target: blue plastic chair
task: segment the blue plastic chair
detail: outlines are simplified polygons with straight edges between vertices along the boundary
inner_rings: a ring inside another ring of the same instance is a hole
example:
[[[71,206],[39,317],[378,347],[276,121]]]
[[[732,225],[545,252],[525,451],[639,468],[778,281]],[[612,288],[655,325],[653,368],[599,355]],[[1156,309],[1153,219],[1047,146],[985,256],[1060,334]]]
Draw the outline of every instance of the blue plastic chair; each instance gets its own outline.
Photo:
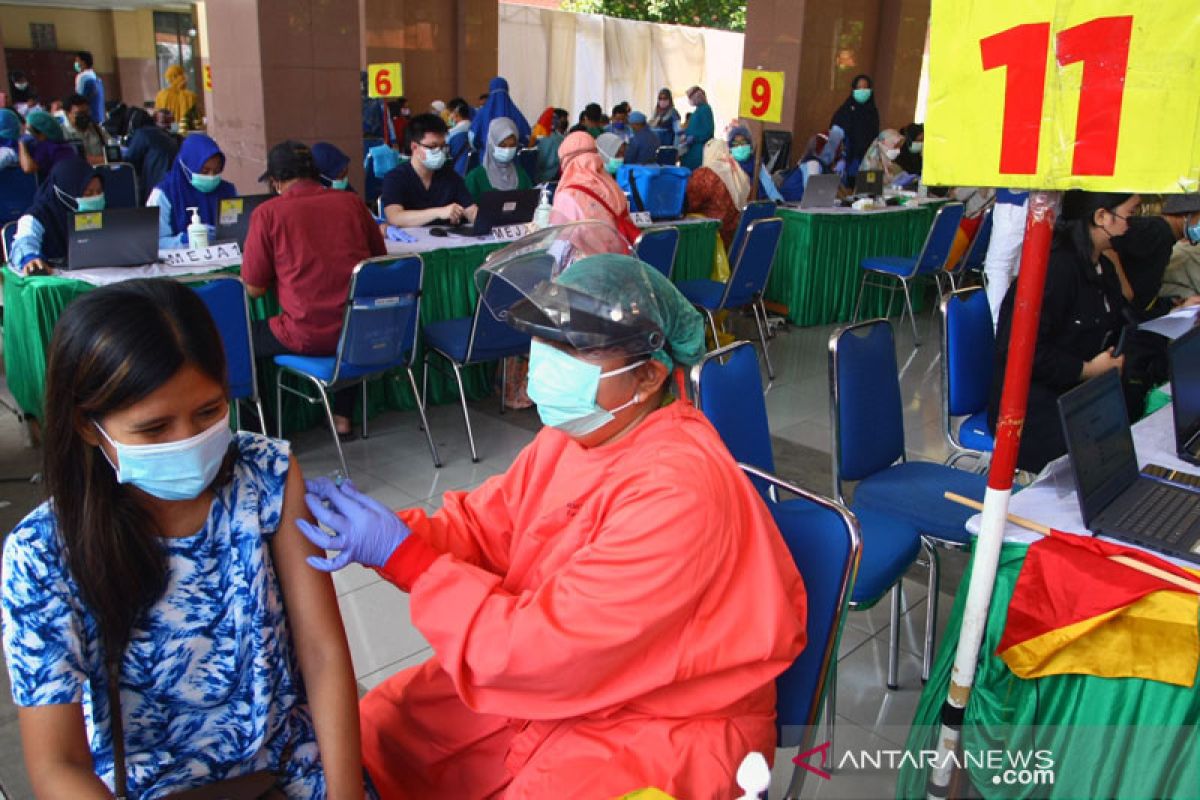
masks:
[[[0,224],[16,220],[30,207],[37,192],[37,178],[35,174],[23,172],[18,166],[0,170]]]
[[[867,529],[867,515],[883,516],[918,530],[929,562],[929,578],[923,676],[927,680],[933,655],[937,602],[940,577],[936,545],[963,549],[970,541],[965,526],[973,511],[944,499],[947,491],[982,501],[986,486],[986,477],[936,463],[911,461],[906,458],[901,394],[891,322],[881,319],[843,327],[830,334],[829,345],[833,477],[835,498],[843,500],[843,483],[857,481],[850,506]],[[899,612],[899,595],[893,597],[893,621]]]
[[[680,236],[678,228],[671,226],[649,228],[643,231],[634,243],[634,254],[641,260],[660,272],[669,279],[672,275]]]
[[[791,666],[776,679],[778,748],[799,747],[802,753],[812,746],[823,706],[827,730],[832,741],[834,724],[837,651],[863,547],[858,521],[843,505],[783,481],[766,472],[742,463],[741,468],[753,482],[769,484],[773,495],[792,495],[789,499],[766,503],[803,579],[807,603],[806,646]],[[799,798],[808,771],[795,766],[784,798]]]
[[[989,207],[984,212],[978,228],[967,249],[963,255],[953,267],[946,270],[952,291],[961,288],[960,281],[967,272],[975,272],[982,273],[991,236],[993,224],[993,207]]]
[[[4,224],[0,231],[0,240],[2,240],[3,252],[5,263],[9,263],[9,257],[15,238],[17,223],[16,221],[11,221]]]
[[[985,466],[994,447],[994,436],[988,425],[987,414],[991,391],[995,354],[995,341],[990,308],[984,290],[975,288],[957,290],[945,296],[941,302],[942,322],[941,350],[942,402],[945,438],[952,452],[946,463],[952,467],[962,457],[975,456],[977,467]],[[955,431],[954,418],[965,417]]]
[[[208,309],[218,330],[225,351],[228,379],[236,429],[242,430],[240,404],[244,401],[252,403],[257,412],[262,434],[267,435],[267,426],[258,386],[248,303],[243,282],[238,277],[226,276],[191,285],[192,290],[198,294]]]
[[[538,174],[538,149],[535,147],[527,147],[518,151],[517,158],[518,164],[532,182],[536,182]]]
[[[364,165],[364,178],[363,197],[369,207],[374,205],[379,197],[382,189],[382,177],[376,174],[373,160],[370,154],[372,149],[385,143],[382,139],[375,138],[363,139]]]
[[[912,325],[915,347],[921,344],[911,298],[910,284],[919,277],[939,274],[945,267],[965,209],[961,203],[948,203],[938,210],[923,245],[916,257],[884,256],[864,258],[861,263],[863,274],[856,303],[853,319],[857,323],[864,292],[868,285],[891,290],[887,312],[888,317],[891,311],[891,300],[898,282],[904,292],[904,302],[900,321],[902,325],[904,313],[908,313]]]
[[[725,283],[703,279],[682,281],[677,286],[687,299],[706,313],[714,342],[718,340],[715,314],[722,310],[750,306],[753,310],[769,378],[775,379],[767,345],[766,324],[767,313],[762,298],[770,273],[782,230],[782,221],[778,218],[758,219],[750,224],[740,250],[733,250],[730,257],[731,273],[729,281]]]
[[[517,331],[493,316],[485,306],[483,299],[486,295],[492,308],[508,308],[522,296],[505,281],[489,277],[481,290],[472,315],[431,323],[424,326],[424,333],[427,350],[425,356],[425,377],[427,381],[429,367],[434,364],[430,357],[436,355],[450,365],[458,388],[465,426],[473,462],[479,461],[472,430],[462,377],[462,368],[472,365],[501,361],[509,357],[528,354],[530,346],[530,335]],[[501,364],[501,411],[503,414],[504,372]]]
[[[728,248],[728,255],[731,265],[735,255],[741,248],[750,225],[757,221],[774,217],[776,216],[776,207],[773,202],[766,200],[759,200],[748,203],[741,213],[738,226]]]
[[[656,152],[655,163],[661,166],[673,166],[677,165],[679,156],[678,153],[678,148],[672,145],[664,145],[657,148]]]
[[[107,208],[136,208],[141,206],[138,182],[134,165],[123,162],[112,162],[104,164],[97,165],[96,169],[103,173],[105,199]]]
[[[350,476],[340,441],[336,432],[329,397],[330,392],[359,384],[362,388],[362,438],[368,438],[367,381],[395,369],[403,368],[407,375],[435,467],[442,465],[426,417],[423,394],[419,392],[413,372],[423,279],[423,260],[415,254],[401,257],[379,257],[366,260],[356,265],[351,279],[343,325],[336,352],[333,356],[278,355],[273,359],[279,370],[276,386],[276,412],[279,435],[282,439],[282,395],[285,391],[313,404],[323,404],[344,476]],[[294,375],[314,385],[320,397],[314,398],[302,390],[284,385],[284,374]]]

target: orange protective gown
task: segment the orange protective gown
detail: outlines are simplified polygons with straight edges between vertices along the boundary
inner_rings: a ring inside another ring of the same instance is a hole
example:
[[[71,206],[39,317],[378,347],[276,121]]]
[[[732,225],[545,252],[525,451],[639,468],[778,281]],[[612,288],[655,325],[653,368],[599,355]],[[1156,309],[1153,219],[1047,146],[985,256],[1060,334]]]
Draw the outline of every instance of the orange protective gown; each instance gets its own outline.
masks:
[[[587,450],[556,429],[544,428],[508,470],[471,492],[447,493],[443,508],[430,518],[419,509],[400,512],[413,533],[381,572],[411,594],[411,619],[432,645],[435,656],[421,666],[398,673],[361,700],[364,760],[383,798],[494,798],[547,800],[611,798],[649,785],[688,800],[730,798],[739,761],[749,752],[774,753],[774,678],[790,664],[805,645],[806,600],[802,580],[766,508],[705,418],[689,404],[678,402],[654,412],[618,442]]]

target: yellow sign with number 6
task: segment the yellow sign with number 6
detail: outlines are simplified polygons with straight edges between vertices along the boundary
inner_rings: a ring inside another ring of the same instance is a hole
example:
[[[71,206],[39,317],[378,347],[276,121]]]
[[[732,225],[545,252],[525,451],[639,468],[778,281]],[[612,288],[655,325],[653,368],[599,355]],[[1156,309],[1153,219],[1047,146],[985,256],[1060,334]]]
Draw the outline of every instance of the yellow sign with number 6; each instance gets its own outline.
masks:
[[[372,98],[380,98],[399,97],[403,95],[402,74],[402,68],[399,62],[372,64],[368,66],[368,96]]]
[[[739,117],[765,122],[780,123],[782,114],[784,79],[784,73],[755,70],[743,70],[739,111]]]
[[[930,34],[930,88],[926,122],[924,180],[930,184],[1062,190],[1073,188],[1103,191],[1180,192],[1200,189],[1200,60],[1195,53],[1200,38],[1200,16],[1192,3],[1152,0],[1016,0],[933,0]]]

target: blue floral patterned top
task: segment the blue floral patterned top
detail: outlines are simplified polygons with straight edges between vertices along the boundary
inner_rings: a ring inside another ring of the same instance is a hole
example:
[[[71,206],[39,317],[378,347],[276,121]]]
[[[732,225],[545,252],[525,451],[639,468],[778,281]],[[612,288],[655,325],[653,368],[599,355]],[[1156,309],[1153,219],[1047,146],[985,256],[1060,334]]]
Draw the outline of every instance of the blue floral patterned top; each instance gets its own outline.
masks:
[[[129,794],[147,800],[219,779],[264,769],[284,770],[281,785],[290,797],[324,798],[324,777],[303,684],[297,667],[281,594],[268,546],[279,525],[289,460],[287,443],[240,432],[235,439],[240,455],[229,483],[217,491],[205,528],[190,537],[162,540],[169,554],[169,577],[166,592],[136,628],[123,660],[120,680]],[[113,767],[107,682],[97,625],[68,569],[51,503],[39,505],[6,539],[3,555],[3,634],[14,702],[21,707],[82,702],[95,771],[111,788]]]

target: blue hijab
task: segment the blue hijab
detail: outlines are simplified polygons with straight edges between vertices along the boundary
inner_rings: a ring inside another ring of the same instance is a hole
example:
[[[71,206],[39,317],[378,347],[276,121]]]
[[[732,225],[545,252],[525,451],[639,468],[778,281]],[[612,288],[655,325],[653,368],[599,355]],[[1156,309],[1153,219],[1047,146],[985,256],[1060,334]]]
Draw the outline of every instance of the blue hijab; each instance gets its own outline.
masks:
[[[312,145],[311,152],[314,163],[318,171],[321,183],[328,187],[331,181],[337,178],[349,165],[349,157],[336,146],[326,142],[319,142]]]
[[[219,200],[238,196],[233,184],[223,180],[214,191],[207,193],[199,191],[191,184],[188,173],[199,173],[207,160],[213,156],[220,156],[223,170],[225,158],[216,142],[205,134],[191,134],[186,137],[170,170],[156,188],[165,195],[171,206],[171,217],[172,233],[177,234],[185,231],[190,222],[189,207],[196,207],[203,223],[215,226],[218,221]]]
[[[42,257],[49,259],[61,259],[67,257],[68,227],[69,215],[76,213],[73,198],[80,197],[93,177],[98,177],[103,181],[103,174],[79,156],[59,161],[51,170],[46,180],[41,184],[32,204],[25,213],[37,219],[44,229],[41,248]],[[71,199],[71,206],[60,194]]]
[[[519,143],[523,146],[528,143],[532,131],[529,124],[509,95],[508,81],[500,77],[494,77],[489,84],[489,96],[484,106],[476,112],[471,124],[472,139],[477,149],[483,149],[486,145],[488,132],[492,119],[504,117],[510,119],[517,127]]]
[[[9,108],[0,109],[0,143],[15,143],[19,138],[21,134],[21,121],[17,114]],[[13,144],[7,144],[7,146],[16,146]]]

